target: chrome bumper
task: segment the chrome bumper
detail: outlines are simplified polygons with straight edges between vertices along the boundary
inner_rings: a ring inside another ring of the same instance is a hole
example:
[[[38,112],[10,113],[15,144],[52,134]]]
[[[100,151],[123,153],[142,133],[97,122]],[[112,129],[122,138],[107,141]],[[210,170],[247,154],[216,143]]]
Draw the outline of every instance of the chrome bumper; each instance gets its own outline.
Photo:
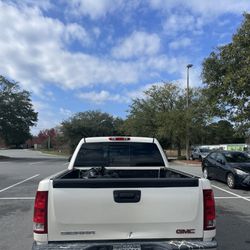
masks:
[[[198,249],[209,250],[217,250],[217,243],[215,240],[211,241],[187,240],[171,240],[169,241],[135,241],[113,242],[112,241],[106,242],[52,242],[48,244],[44,245],[40,245],[35,242],[33,244],[32,250],[73,250],[132,250],[139,250],[137,249],[146,250],[194,250]]]

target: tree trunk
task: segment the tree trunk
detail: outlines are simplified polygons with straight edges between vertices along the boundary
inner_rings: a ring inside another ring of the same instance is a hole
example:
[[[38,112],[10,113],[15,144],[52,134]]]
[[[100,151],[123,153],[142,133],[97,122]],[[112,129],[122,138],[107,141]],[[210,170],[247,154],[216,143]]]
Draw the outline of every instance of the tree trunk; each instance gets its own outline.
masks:
[[[178,157],[182,156],[181,155],[181,144],[178,140],[177,145]]]

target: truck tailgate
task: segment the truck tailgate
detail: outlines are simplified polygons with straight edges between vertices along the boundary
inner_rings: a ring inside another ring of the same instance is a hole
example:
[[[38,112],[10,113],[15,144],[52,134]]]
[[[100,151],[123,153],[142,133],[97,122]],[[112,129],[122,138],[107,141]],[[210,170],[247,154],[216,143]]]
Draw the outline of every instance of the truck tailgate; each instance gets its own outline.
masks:
[[[203,238],[203,198],[200,180],[196,179],[189,183],[183,184],[183,179],[179,181],[172,180],[168,183],[156,186],[148,185],[141,185],[137,181],[136,185],[128,185],[129,187],[119,185],[115,186],[114,181],[112,185],[108,185],[104,188],[98,188],[94,186],[89,187],[78,185],[57,185],[51,180],[50,182],[48,216],[48,241],[103,240],[150,239],[158,239]]]

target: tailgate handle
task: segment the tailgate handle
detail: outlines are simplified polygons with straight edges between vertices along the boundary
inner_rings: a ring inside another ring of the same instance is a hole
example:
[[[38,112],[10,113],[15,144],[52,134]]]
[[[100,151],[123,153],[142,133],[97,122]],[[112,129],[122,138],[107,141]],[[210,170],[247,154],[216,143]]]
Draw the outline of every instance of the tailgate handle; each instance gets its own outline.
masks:
[[[140,201],[141,197],[141,191],[139,190],[116,190],[113,192],[114,200],[115,202],[120,203],[136,203]]]

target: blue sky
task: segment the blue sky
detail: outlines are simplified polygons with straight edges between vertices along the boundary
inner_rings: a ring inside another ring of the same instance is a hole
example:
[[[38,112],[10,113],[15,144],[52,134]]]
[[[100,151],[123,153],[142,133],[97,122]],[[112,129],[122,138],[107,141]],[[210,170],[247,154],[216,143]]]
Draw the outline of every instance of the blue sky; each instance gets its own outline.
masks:
[[[39,114],[39,120],[37,126],[31,130],[35,135],[40,130],[54,127],[77,112],[82,112],[88,110],[100,110],[125,119],[131,99],[144,96],[142,92],[154,84],[160,84],[164,81],[173,81],[185,88],[186,65],[190,63],[194,65],[190,72],[190,86],[202,86],[200,77],[202,60],[216,47],[230,42],[233,34],[242,21],[242,12],[250,12],[250,0],[210,0],[206,1],[196,0],[73,0],[45,0],[41,1],[31,0],[0,0],[0,74],[19,82],[22,88],[31,91],[34,108]]]

